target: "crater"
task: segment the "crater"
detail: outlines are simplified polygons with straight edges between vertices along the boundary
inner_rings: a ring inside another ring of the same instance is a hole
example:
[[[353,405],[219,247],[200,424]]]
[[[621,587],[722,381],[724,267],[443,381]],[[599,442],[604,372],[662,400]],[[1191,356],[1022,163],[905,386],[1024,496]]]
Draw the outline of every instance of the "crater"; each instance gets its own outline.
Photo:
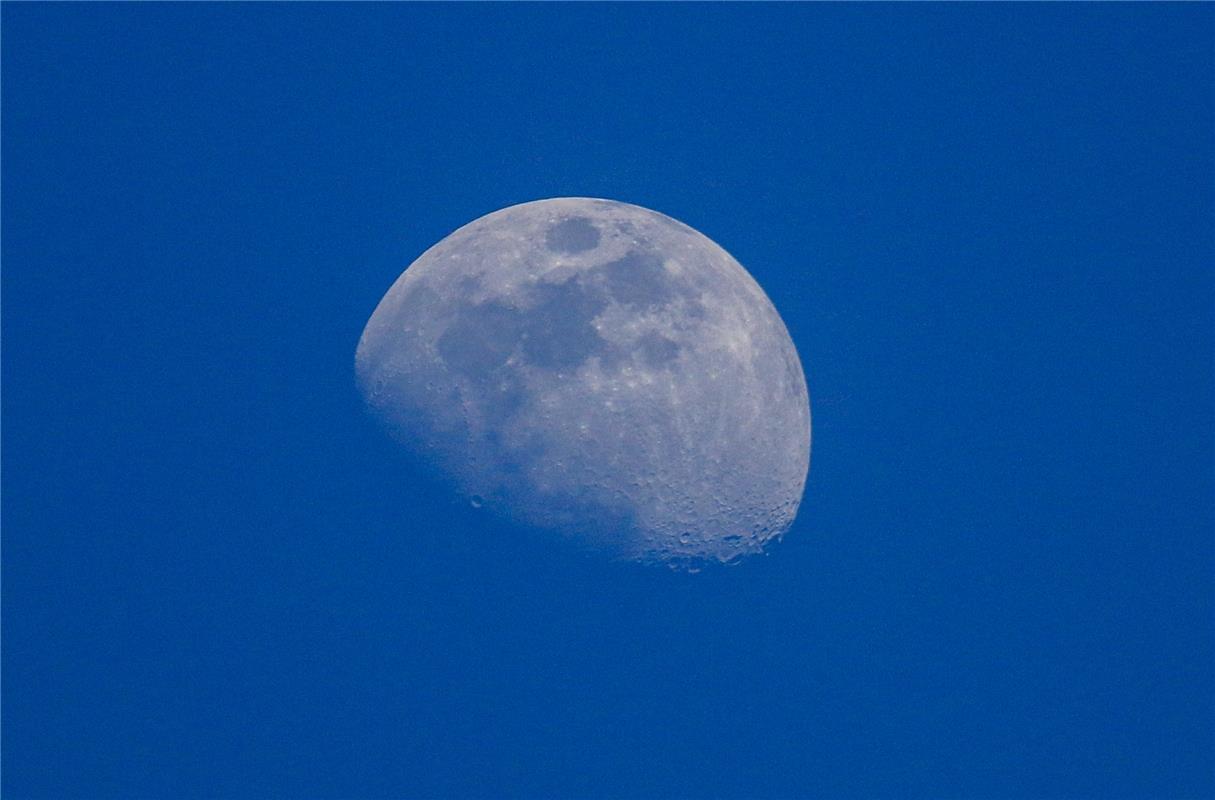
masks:
[[[591,250],[597,247],[600,241],[600,233],[587,217],[570,217],[553,226],[547,231],[545,243],[547,248],[552,251],[569,254],[574,254]]]
[[[522,325],[522,315],[515,309],[495,303],[461,305],[455,318],[435,343],[440,355],[448,367],[462,376],[475,379],[484,377],[487,373],[504,365],[517,344],[519,331]]]

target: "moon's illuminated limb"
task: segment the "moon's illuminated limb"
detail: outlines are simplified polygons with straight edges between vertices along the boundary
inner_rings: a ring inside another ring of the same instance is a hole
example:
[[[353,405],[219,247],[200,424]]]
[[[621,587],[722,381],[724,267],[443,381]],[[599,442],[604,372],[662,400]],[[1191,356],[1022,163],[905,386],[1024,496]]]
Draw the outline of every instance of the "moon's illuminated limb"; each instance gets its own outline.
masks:
[[[396,435],[483,504],[516,520],[598,545],[622,557],[681,564],[707,560],[727,561],[758,550],[789,528],[800,502],[809,462],[810,418],[805,381],[796,351],[779,316],[759,286],[731,256],[699,232],[657,212],[609,200],[562,198],[515,205],[473,221],[430,248],[392,285],[367,324],[356,352],[356,370],[365,398]]]

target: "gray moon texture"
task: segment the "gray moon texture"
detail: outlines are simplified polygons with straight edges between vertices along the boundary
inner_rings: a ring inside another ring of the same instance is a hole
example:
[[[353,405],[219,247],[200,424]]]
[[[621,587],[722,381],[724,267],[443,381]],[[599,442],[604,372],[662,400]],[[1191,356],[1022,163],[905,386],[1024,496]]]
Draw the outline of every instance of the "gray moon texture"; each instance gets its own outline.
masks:
[[[784,323],[759,285],[735,259],[703,234],[669,217],[635,205],[603,199],[559,198],[519,204],[481,217],[441,240],[410,265],[383,297],[362,333],[354,361],[359,386],[370,408],[414,454],[433,467],[472,502],[522,525],[543,530],[623,559],[693,568],[705,562],[733,562],[784,535],[794,519],[803,495],[810,454],[810,409],[802,366]]]

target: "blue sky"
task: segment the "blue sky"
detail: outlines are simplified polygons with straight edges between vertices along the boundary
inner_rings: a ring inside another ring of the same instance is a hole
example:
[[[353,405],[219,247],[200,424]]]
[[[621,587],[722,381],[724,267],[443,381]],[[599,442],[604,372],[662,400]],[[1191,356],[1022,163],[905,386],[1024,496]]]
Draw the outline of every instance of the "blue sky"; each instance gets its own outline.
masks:
[[[1208,4],[944,5],[98,5],[4,3],[3,20],[3,792],[6,797],[1210,797],[1215,794],[1215,327],[1215,8]],[[507,533],[419,480],[362,408],[352,376],[354,343],[380,296],[412,258],[462,223],[511,203],[562,195],[605,196],[657,209],[702,230],[746,265],[781,311],[806,368],[814,417],[813,457],[803,509],[784,543],[740,567],[688,576],[586,560]]]

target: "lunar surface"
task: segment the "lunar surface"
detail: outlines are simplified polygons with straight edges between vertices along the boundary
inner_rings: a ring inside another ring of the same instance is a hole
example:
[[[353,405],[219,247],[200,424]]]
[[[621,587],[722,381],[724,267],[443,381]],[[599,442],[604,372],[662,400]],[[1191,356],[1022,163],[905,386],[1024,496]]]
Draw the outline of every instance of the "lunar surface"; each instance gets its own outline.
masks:
[[[397,438],[459,488],[474,505],[622,558],[691,568],[704,562],[731,562],[758,551],[788,530],[800,503],[809,464],[810,414],[803,370],[786,328],[764,292],[734,258],[701,233],[657,212],[608,199],[560,198],[512,206],[472,221],[429,249],[400,276],[375,309],[358,343],[355,372],[366,401]]]

